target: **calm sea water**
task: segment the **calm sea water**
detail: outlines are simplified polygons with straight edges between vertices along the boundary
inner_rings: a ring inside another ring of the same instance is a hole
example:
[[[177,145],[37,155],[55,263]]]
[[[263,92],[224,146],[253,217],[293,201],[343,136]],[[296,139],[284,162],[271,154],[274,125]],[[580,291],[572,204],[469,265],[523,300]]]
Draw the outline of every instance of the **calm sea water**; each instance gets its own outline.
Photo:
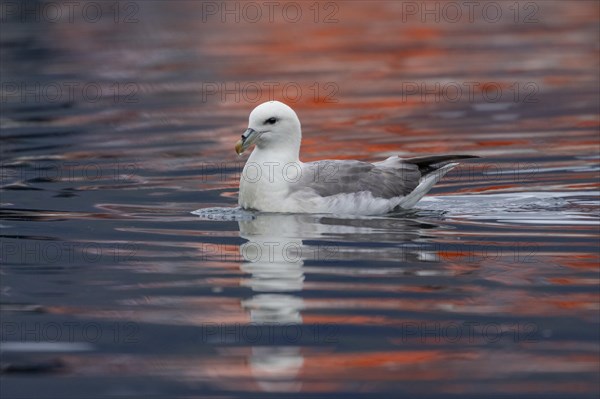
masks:
[[[599,390],[599,121],[598,4],[594,2],[476,2],[472,12],[463,3],[411,2],[283,3],[270,10],[263,3],[179,2],[13,2],[1,2],[1,205],[0,338],[1,392],[3,397],[390,397],[408,395],[431,397],[597,397]],[[232,149],[253,107],[273,97],[293,106],[303,122],[303,160],[338,158],[377,160],[396,154],[403,156],[468,152],[482,156],[455,169],[414,210],[379,216],[253,214],[235,209],[242,159]]]

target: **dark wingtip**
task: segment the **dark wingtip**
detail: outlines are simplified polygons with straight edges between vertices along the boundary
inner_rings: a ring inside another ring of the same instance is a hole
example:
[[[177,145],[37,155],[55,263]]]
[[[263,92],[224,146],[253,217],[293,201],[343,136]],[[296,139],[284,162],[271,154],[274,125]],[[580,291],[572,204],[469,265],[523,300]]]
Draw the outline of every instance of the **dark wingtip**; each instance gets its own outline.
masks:
[[[481,158],[475,155],[455,154],[447,155],[441,155],[418,157],[413,158],[403,159],[404,162],[413,164],[418,167],[420,172],[424,175],[428,174],[453,161],[461,159],[466,159]]]
[[[433,164],[451,161],[461,159],[481,158],[475,155],[457,154],[449,154],[447,155],[439,155],[419,157],[404,159],[403,162],[411,163],[420,166],[428,166]]]

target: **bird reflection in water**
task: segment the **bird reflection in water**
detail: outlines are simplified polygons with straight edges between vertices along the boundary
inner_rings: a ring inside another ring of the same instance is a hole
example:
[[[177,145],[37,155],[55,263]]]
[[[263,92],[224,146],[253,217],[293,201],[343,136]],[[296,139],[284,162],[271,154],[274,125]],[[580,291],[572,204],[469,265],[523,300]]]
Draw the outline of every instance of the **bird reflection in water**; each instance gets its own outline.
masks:
[[[437,226],[408,217],[390,218],[347,218],[330,215],[259,213],[239,221],[240,236],[248,241],[240,245],[241,269],[248,277],[241,282],[253,291],[252,297],[242,301],[242,307],[249,312],[251,323],[255,325],[269,325],[283,328],[297,326],[296,333],[313,331],[309,328],[302,329],[303,319],[302,311],[308,307],[301,293],[305,287],[305,263],[314,261],[321,265],[331,261],[337,264],[365,255],[379,259],[398,261],[398,244],[404,248],[413,248],[408,251],[402,250],[403,260],[421,262],[432,259],[432,255],[417,245],[410,246],[423,235],[422,230]],[[301,383],[297,378],[304,364],[303,345],[313,341],[300,339],[293,342],[284,342],[280,345],[252,346],[249,362],[252,374],[263,391],[294,392],[301,390]],[[343,245],[346,240],[366,243],[358,247]],[[386,242],[391,244],[384,248],[368,244]]]

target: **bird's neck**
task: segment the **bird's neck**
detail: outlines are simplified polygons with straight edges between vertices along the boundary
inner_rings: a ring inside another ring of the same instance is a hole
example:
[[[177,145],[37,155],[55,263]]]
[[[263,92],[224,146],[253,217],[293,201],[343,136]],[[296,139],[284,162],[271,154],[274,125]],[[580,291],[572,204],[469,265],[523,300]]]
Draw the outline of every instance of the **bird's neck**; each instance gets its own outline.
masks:
[[[299,163],[300,143],[289,142],[279,145],[272,145],[267,148],[256,147],[251,154],[247,162],[255,162],[259,163],[270,162],[277,162],[282,164],[291,163]]]

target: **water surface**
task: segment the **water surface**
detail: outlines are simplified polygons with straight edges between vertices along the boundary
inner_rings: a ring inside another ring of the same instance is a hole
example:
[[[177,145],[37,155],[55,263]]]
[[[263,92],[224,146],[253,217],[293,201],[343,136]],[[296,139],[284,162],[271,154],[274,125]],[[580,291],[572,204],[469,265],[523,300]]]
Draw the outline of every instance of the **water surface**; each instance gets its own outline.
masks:
[[[412,15],[401,2],[346,2],[329,9],[321,2],[316,23],[310,3],[299,3],[304,17],[295,24],[277,13],[273,20],[236,21],[198,2],[138,2],[94,23],[80,15],[54,22],[4,10],[1,28],[2,153],[1,391],[5,397],[196,397],[388,397],[417,394],[433,397],[597,397],[599,390],[599,329],[598,250],[599,228],[598,5],[593,2],[529,2],[516,19],[507,3],[500,2],[502,19],[421,20],[422,14]],[[472,153],[483,157],[457,167],[413,210],[378,216],[256,214],[236,210],[237,186],[244,160],[232,148],[245,126],[250,109],[272,96],[293,105],[303,124],[302,160],[329,158],[377,160],[396,154]]]

